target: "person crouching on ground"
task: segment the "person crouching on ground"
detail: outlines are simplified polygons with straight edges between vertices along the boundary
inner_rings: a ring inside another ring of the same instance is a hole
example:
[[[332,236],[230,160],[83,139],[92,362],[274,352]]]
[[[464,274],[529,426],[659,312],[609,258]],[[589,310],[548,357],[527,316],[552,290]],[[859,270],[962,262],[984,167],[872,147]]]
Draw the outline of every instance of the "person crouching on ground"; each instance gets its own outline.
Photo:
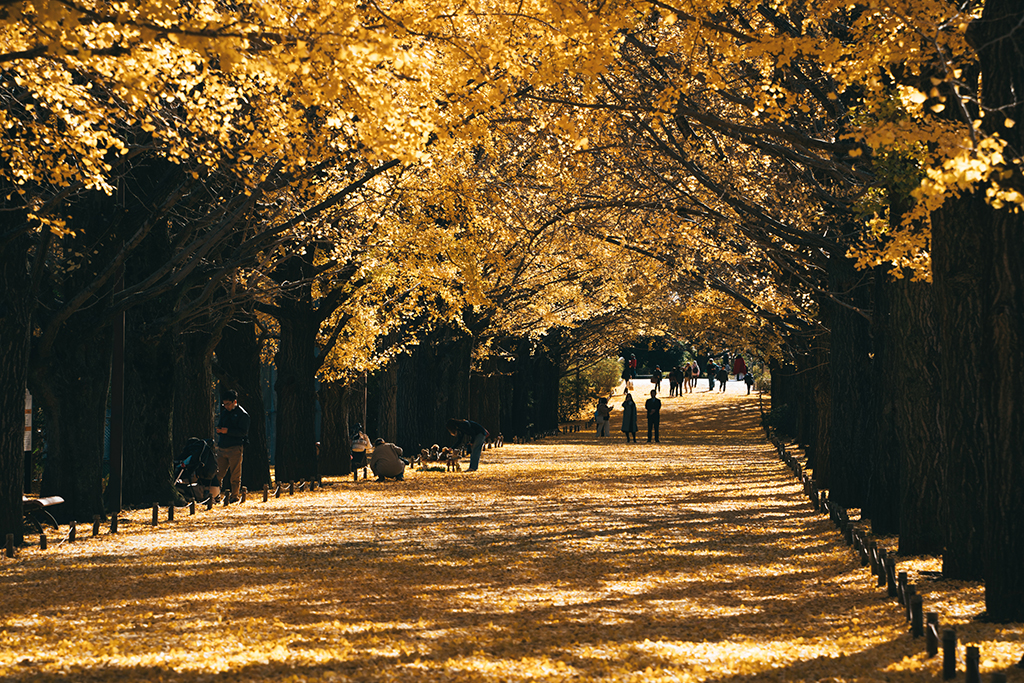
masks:
[[[628,444],[631,436],[634,443],[636,442],[636,434],[638,430],[637,415],[637,407],[630,393],[627,390],[622,404],[623,414],[623,419],[621,431],[625,433]]]
[[[452,418],[447,421],[446,426],[448,432],[453,436],[458,436],[455,448],[459,448],[468,443],[471,451],[469,465],[466,471],[474,471],[478,469],[482,447],[489,433],[482,425],[467,419],[458,419]]]
[[[240,500],[241,475],[244,445],[248,443],[248,434],[250,422],[250,416],[238,403],[236,390],[227,390],[222,395],[222,408],[216,430],[218,437],[217,462],[218,469],[216,479],[218,485],[230,470],[230,495],[227,502],[232,503]]]
[[[386,442],[381,438],[377,438],[374,443],[373,450],[369,460],[369,466],[379,482],[385,481],[390,478],[399,481],[404,480],[404,472],[406,464],[402,458],[403,450],[394,444]]]

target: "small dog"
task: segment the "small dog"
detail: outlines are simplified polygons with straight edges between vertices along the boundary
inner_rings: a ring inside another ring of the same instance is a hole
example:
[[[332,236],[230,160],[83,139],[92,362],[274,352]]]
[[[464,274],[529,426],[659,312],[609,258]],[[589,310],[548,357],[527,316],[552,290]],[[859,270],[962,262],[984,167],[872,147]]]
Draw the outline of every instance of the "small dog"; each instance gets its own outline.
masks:
[[[462,455],[461,450],[454,450],[446,447],[443,452],[445,455],[446,471],[461,471],[461,466],[459,461]]]

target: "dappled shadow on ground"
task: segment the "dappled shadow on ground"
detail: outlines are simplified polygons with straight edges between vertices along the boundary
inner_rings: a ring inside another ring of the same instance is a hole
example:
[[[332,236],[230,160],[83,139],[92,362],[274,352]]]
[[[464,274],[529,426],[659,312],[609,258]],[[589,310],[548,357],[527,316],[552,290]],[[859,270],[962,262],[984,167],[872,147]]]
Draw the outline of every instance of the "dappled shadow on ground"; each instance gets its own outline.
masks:
[[[511,680],[820,680],[830,677],[908,681],[934,674],[937,662],[924,663],[892,605],[884,602],[827,521],[814,513],[787,472],[757,435],[757,400],[747,396],[701,397],[666,400],[664,442],[656,445],[600,442],[592,435],[572,434],[486,452],[479,473],[412,473],[405,483],[337,482],[327,491],[209,511],[150,530],[141,512],[125,534],[29,553],[0,567],[0,602],[4,620],[0,642],[0,676],[7,680],[159,680],[175,681],[268,679],[504,681]],[[1021,631],[1010,629],[1001,637],[1021,643]]]

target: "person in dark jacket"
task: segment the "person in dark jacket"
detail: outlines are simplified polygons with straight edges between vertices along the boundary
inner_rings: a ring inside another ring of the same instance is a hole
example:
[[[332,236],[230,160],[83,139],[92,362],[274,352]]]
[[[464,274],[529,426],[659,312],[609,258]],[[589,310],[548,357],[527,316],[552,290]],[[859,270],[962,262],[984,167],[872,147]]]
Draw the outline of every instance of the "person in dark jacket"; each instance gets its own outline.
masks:
[[[241,475],[244,447],[248,442],[248,434],[250,422],[250,416],[238,403],[237,391],[228,389],[222,395],[222,406],[216,430],[218,437],[218,451],[217,460],[218,470],[216,479],[219,484],[230,471],[230,496],[227,502],[236,502],[240,497]]]
[[[621,431],[625,433],[628,443],[631,436],[633,442],[636,443],[636,434],[638,430],[637,415],[637,407],[630,394],[627,390],[622,406],[623,412],[623,421]]]
[[[446,427],[450,435],[458,437],[455,446],[457,448],[468,445],[471,451],[468,471],[477,471],[483,444],[489,434],[487,430],[482,425],[467,419],[454,419],[447,420]]]
[[[660,418],[660,411],[662,403],[656,396],[656,390],[652,390],[650,398],[645,402],[645,406],[647,417],[647,442],[650,443],[653,435],[654,442],[659,442]]]

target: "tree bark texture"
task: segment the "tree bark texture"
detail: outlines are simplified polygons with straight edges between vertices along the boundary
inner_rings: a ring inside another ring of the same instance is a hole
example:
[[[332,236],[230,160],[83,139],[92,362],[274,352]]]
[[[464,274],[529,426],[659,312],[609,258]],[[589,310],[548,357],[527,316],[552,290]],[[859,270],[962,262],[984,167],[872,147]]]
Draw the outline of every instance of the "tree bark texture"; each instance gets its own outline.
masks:
[[[340,381],[327,381],[320,384],[318,395],[320,401],[322,418],[321,425],[321,435],[318,462],[321,474],[329,476],[345,475],[351,473],[351,449],[350,430],[354,420],[351,412],[362,404],[354,400],[354,387],[345,385]]]
[[[30,326],[33,301],[29,285],[25,254],[28,248],[27,239],[18,239],[0,250],[0,370],[0,464],[0,538],[5,538],[8,533],[15,534],[15,543],[20,545],[23,541],[22,529],[23,457],[23,418],[30,349]]]
[[[214,414],[213,376],[211,366],[213,351],[217,341],[211,333],[199,330],[176,333],[173,343],[174,364],[173,375],[172,453],[180,453],[188,439],[193,437],[211,439],[215,437]]]
[[[33,358],[31,386],[46,415],[47,462],[43,478],[42,495],[60,495],[66,502],[54,510],[54,516],[61,520],[87,521],[97,514],[104,514],[103,495],[103,470],[104,432],[112,350],[110,326],[96,329],[92,314],[80,313],[72,316],[58,334],[58,339],[47,356]]]
[[[321,323],[319,315],[311,306],[309,296],[302,296],[295,300],[287,299],[282,302],[278,319],[281,335],[275,361],[278,373],[275,389],[278,395],[275,454],[275,475],[278,482],[315,479],[319,474],[315,454],[316,373],[318,368],[316,356],[316,337]]]
[[[989,346],[987,324],[991,314],[988,296],[990,269],[984,257],[991,239],[976,217],[989,210],[984,200],[973,195],[949,202],[932,215],[932,251],[933,277],[940,330],[940,380],[942,397],[939,429],[944,467],[942,516],[946,533],[942,573],[949,578],[975,580],[983,578],[984,502],[988,496],[984,459],[989,446],[990,420],[986,410],[992,388],[986,380],[986,366],[996,361]]]
[[[224,327],[216,348],[216,362],[213,367],[220,383],[221,390],[232,389],[238,392],[240,405],[250,414],[249,442],[244,449],[242,472],[242,485],[251,491],[261,490],[265,484],[271,484],[270,467],[270,457],[266,426],[267,422],[260,375],[261,365],[260,361],[261,343],[258,337],[255,320],[251,312],[238,312],[233,320]]]
[[[122,465],[122,504],[129,507],[150,505],[154,502],[166,503],[175,498],[171,480],[173,456],[171,432],[173,398],[174,356],[169,333],[148,337],[144,336],[143,327],[146,314],[144,310],[132,309],[126,314],[124,447]]]
[[[874,441],[873,384],[875,380],[871,358],[870,322],[856,310],[835,302],[828,304],[828,319],[830,323],[832,408],[830,455],[831,480],[830,498],[842,506],[848,508],[861,508],[867,503],[868,477],[873,460]],[[850,305],[863,310],[870,310],[869,275],[855,270],[850,259],[834,257],[830,261],[830,284],[832,291]]]

